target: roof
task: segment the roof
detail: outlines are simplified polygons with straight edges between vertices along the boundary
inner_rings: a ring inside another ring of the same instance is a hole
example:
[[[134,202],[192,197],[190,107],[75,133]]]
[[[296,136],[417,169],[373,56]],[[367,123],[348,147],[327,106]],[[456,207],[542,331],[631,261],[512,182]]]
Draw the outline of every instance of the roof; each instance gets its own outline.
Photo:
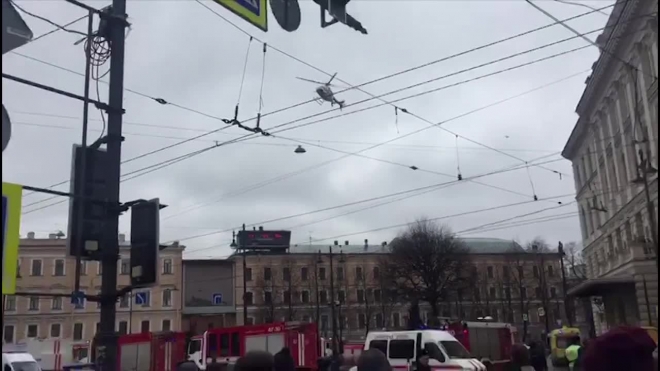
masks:
[[[503,254],[515,251],[524,252],[524,249],[517,242],[509,240],[493,238],[463,238],[462,240],[466,243],[471,253],[478,254]],[[388,252],[388,247],[381,245],[366,245],[345,244],[341,245],[332,245],[336,253],[341,252],[345,254],[383,254]],[[320,251],[326,252],[330,245],[311,244],[309,245],[292,245],[289,249],[288,254],[314,254]]]

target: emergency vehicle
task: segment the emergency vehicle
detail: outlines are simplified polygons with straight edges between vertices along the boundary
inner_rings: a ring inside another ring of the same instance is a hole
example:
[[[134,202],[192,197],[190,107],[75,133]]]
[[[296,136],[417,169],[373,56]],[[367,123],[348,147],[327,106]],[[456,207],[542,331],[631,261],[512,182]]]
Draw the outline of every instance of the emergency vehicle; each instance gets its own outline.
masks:
[[[207,365],[215,359],[216,363],[227,364],[232,364],[249,351],[260,350],[275,354],[285,347],[289,348],[297,368],[301,370],[305,369],[316,370],[320,347],[316,323],[283,322],[260,325],[241,326],[226,328],[209,329],[203,335],[192,338],[188,347],[188,360],[193,361],[200,370],[206,370]]]
[[[118,338],[118,371],[125,370],[156,371],[172,371],[176,370],[176,365],[186,359],[185,345],[186,343],[186,337],[185,333],[179,332],[156,332],[152,333],[140,333],[123,335]]]
[[[493,370],[503,370],[510,361],[512,346],[516,343],[518,334],[516,327],[508,323],[494,322],[480,322],[458,321],[446,325],[445,329],[461,343],[472,355],[483,363],[490,363],[494,366]]]
[[[476,371],[486,371],[486,366],[478,360],[474,358],[466,348],[453,336],[449,332],[441,330],[415,330],[413,331],[383,332],[370,332],[367,336],[364,347],[364,351],[374,348],[379,350],[385,354],[394,370],[408,371],[412,363],[416,361],[422,350],[429,354],[429,365],[433,371],[447,370]],[[357,371],[355,366],[351,371]]]
[[[36,361],[42,370],[55,371],[59,371],[63,370],[65,366],[76,365],[80,364],[82,359],[87,357],[89,346],[88,342],[82,342],[65,339],[30,339],[16,344],[3,344],[3,353],[24,354],[30,354]]]

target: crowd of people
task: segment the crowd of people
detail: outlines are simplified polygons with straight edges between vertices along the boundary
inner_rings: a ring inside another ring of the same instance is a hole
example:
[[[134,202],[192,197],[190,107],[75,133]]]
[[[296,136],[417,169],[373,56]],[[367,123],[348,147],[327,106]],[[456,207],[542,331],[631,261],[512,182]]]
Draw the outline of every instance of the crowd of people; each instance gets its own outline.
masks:
[[[644,329],[632,327],[621,327],[612,330],[590,341],[580,344],[579,340],[574,341],[566,350],[570,371],[658,371],[657,346],[655,342]],[[354,367],[359,371],[391,371],[392,369],[385,354],[376,349],[369,349],[357,357],[325,357],[319,360],[319,371],[331,371],[348,370]],[[253,351],[240,358],[233,367],[233,371],[296,371],[295,363],[289,349],[285,347],[275,355],[260,351]],[[547,357],[543,343],[538,342],[527,345],[517,343],[512,347],[511,358],[508,371],[548,371]],[[431,371],[428,354],[422,352],[410,371]],[[216,371],[211,363],[206,371]]]

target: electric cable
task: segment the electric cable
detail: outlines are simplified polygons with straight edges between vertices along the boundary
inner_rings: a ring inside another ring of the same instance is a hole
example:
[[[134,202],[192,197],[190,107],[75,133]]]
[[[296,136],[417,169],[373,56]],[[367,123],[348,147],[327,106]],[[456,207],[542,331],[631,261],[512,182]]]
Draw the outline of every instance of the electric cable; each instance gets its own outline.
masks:
[[[55,28],[36,37],[31,40],[30,43],[33,43],[56,32],[64,29],[82,20],[87,18],[90,15],[85,15],[83,16],[78,18],[61,26],[55,24]]]
[[[12,5],[23,13],[29,16],[47,23],[55,27],[60,30],[70,33],[80,35],[87,37],[87,34],[83,32],[66,28],[66,26],[62,26],[54,22],[49,19],[26,10],[15,2],[14,0],[8,0]],[[77,22],[77,21],[70,23],[72,24]],[[40,38],[44,36],[43,34]]]

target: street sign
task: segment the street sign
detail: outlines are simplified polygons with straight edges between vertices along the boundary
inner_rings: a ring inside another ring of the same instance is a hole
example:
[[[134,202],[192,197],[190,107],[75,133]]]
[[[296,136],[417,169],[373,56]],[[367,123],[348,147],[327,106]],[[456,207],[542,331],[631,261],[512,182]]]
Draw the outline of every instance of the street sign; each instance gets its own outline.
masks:
[[[545,311],[543,307],[539,307],[537,311],[538,311],[538,316],[540,317],[544,317],[545,315]]]
[[[22,186],[3,182],[2,185],[2,240],[2,295],[10,295],[15,293],[18,257],[21,209]]]
[[[249,23],[266,32],[268,31],[268,0],[214,0],[220,5],[231,11]]]
[[[139,202],[131,207],[131,244],[130,255],[131,279],[130,277],[131,286],[135,288],[143,288],[153,286],[157,284],[159,276],[158,268],[160,244],[159,243],[159,214],[160,206],[159,199],[154,199],[144,202]]]
[[[222,305],[223,303],[223,295],[220,293],[214,293],[212,297],[213,305]]]
[[[523,321],[524,322],[528,322],[529,318],[528,320],[528,313],[527,315],[526,313],[522,315]]]
[[[75,290],[74,292],[72,292],[71,300],[71,304],[73,305],[75,309],[84,309],[85,303],[85,296],[84,292],[80,291],[76,292]]]
[[[144,305],[148,304],[148,300],[149,294],[148,292],[138,292],[136,293],[135,294],[135,301],[136,305]]]
[[[270,0],[271,11],[279,25],[285,30],[289,32],[295,31],[299,28],[301,21],[301,12],[298,0]]]

